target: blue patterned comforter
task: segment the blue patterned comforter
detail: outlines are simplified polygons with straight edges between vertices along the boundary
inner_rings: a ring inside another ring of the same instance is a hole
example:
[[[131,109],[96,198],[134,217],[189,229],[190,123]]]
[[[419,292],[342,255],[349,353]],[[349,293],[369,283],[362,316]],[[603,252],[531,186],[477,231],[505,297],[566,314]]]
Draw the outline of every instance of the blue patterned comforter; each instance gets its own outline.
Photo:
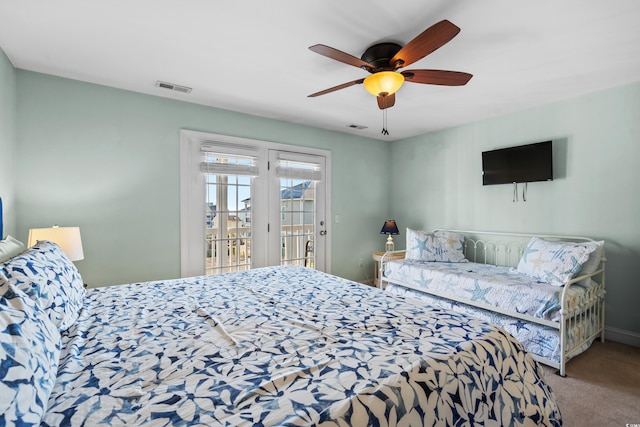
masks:
[[[561,425],[561,416],[552,391],[543,379],[543,371],[510,335],[477,319],[432,308],[419,307],[380,290],[301,267],[283,266],[222,275],[144,283],[89,290],[79,320],[65,333],[59,371],[43,425],[142,425],[285,425],[360,426],[383,425],[502,425],[506,426]]]

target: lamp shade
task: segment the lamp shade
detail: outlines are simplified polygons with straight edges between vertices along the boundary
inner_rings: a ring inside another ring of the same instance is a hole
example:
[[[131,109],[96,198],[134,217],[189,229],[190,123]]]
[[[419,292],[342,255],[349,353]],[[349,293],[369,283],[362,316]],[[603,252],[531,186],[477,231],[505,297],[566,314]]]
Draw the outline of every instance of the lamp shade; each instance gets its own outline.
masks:
[[[83,250],[80,231],[79,227],[59,227],[55,226],[51,228],[35,228],[29,230],[28,247],[35,245],[39,241],[49,241],[57,244],[65,253],[71,261],[78,261],[84,259],[84,255]]]
[[[397,235],[399,234],[399,230],[397,226],[396,221],[391,219],[387,219],[384,224],[381,230],[380,234]]]
[[[374,96],[385,96],[393,94],[398,91],[404,82],[404,76],[399,73],[391,71],[382,71],[371,75],[364,79],[363,83],[366,90]]]

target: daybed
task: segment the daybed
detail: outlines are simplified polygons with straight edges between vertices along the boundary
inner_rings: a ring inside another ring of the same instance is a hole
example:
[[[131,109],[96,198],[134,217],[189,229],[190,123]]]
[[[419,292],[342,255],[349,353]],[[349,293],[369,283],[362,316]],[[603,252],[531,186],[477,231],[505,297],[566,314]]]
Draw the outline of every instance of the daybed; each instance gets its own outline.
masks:
[[[0,373],[0,424],[94,426],[142,425],[271,426],[473,425],[560,426],[563,422],[552,391],[543,379],[543,370],[513,337],[481,320],[434,308],[421,308],[371,287],[303,267],[281,266],[218,275],[141,283],[85,290],[77,270],[56,244],[42,242],[0,265]]]
[[[503,328],[520,341],[529,352],[540,362],[559,369],[559,374],[565,377],[565,365],[569,359],[586,350],[597,336],[604,342],[605,267],[604,242],[581,237],[575,237],[452,230],[437,230],[431,233],[407,229],[407,250],[387,252],[380,263],[379,286],[388,292],[418,300],[426,307],[436,307],[475,316]],[[404,259],[397,259],[399,253],[405,253]],[[391,260],[391,253],[397,260]]]

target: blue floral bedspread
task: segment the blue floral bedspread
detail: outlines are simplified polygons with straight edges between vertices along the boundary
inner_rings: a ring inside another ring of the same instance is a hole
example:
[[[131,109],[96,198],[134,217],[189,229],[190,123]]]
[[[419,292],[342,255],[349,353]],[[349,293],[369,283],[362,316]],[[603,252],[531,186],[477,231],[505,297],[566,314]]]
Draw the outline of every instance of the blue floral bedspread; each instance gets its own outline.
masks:
[[[552,391],[543,379],[543,371],[519,343],[502,330],[474,318],[433,308],[419,307],[380,290],[305,268],[284,265],[223,275],[125,285],[89,290],[79,320],[64,335],[59,372],[43,425],[101,426],[134,425],[271,426],[364,426],[409,425],[561,426],[561,415]]]
[[[385,277],[410,284],[419,290],[441,292],[447,296],[460,298],[469,303],[482,303],[492,307],[499,307],[538,318],[558,322],[560,318],[561,303],[560,299],[563,288],[538,281],[525,275],[514,272],[512,268],[478,263],[470,263],[428,262],[404,259],[385,263]],[[586,292],[583,284],[573,284],[568,290],[569,297]],[[568,304],[575,304],[576,299],[568,298]],[[570,305],[569,311],[578,309],[574,305]]]

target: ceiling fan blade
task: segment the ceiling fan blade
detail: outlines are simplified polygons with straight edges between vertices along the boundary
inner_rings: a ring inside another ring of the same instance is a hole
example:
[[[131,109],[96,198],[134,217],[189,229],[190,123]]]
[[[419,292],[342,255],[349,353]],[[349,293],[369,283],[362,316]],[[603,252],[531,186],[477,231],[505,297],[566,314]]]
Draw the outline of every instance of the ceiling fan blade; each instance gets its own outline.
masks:
[[[405,81],[415,83],[451,86],[460,86],[464,85],[472,78],[472,74],[457,71],[435,70],[407,70],[400,73],[405,76]]]
[[[395,93],[390,95],[388,95],[383,97],[378,95],[377,99],[378,107],[382,110],[392,107],[395,103]]]
[[[359,79],[346,83],[327,89],[308,95],[308,97],[315,97],[336,91],[342,89],[358,84],[362,84],[364,80],[365,79]]]
[[[396,69],[405,67],[419,60],[433,52],[447,43],[452,39],[460,32],[460,28],[447,20],[443,20],[428,28],[408,43],[396,53],[388,64]]]
[[[366,62],[356,57],[331,47],[325,45],[319,44],[315,44],[317,45],[310,46],[309,49],[319,54],[340,62],[360,68],[362,68],[368,71],[372,71],[375,67],[373,65]]]

